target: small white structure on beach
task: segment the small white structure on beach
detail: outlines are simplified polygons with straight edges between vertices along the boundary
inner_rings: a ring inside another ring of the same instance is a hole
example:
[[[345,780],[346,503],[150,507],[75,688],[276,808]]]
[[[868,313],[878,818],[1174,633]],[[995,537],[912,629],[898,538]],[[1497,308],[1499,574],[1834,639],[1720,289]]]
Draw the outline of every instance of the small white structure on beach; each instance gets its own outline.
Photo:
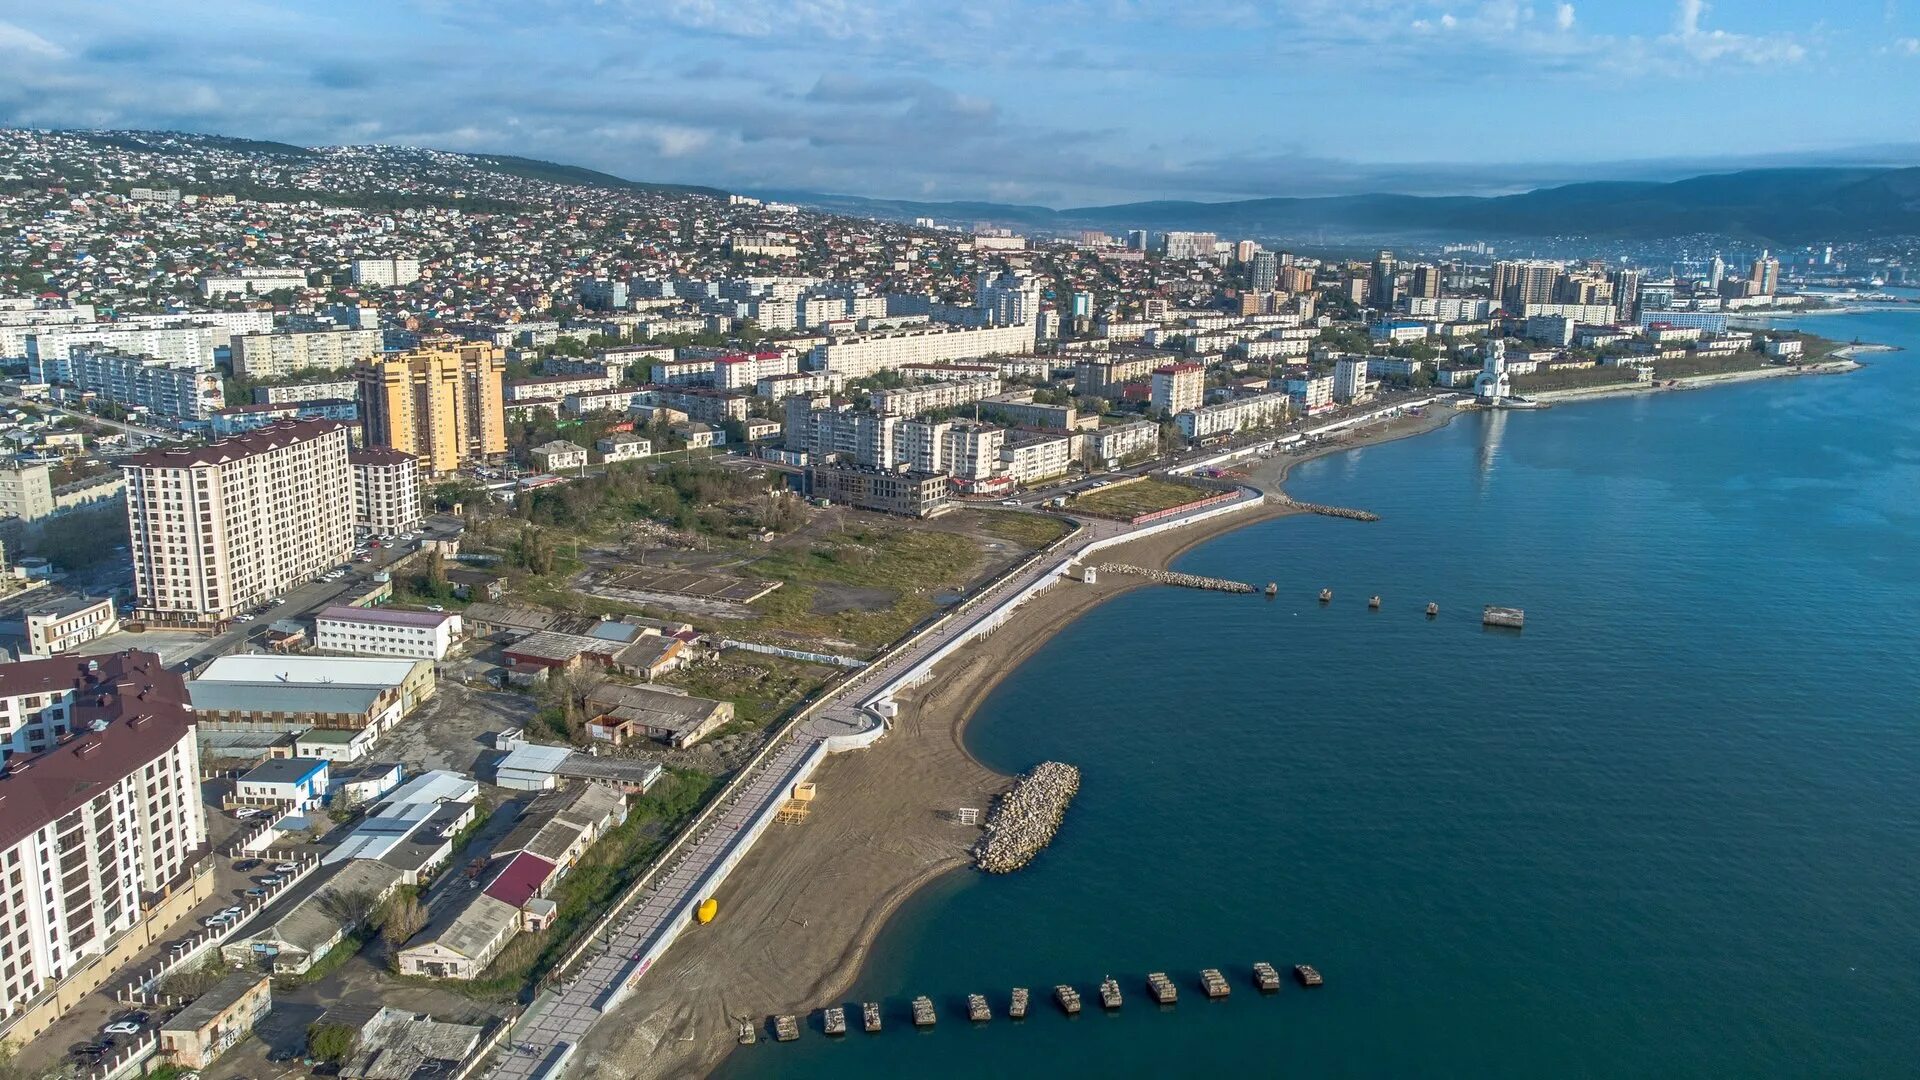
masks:
[[[1496,338],[1486,343],[1487,354],[1482,371],[1475,379],[1474,387],[1477,398],[1484,403],[1493,404],[1513,396],[1511,377],[1507,369],[1504,338]]]

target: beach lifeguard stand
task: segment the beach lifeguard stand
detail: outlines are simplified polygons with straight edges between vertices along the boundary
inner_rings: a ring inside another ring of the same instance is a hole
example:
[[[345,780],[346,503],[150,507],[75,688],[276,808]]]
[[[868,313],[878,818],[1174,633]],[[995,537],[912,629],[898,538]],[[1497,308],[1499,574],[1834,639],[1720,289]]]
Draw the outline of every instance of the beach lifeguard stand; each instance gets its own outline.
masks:
[[[786,801],[776,815],[776,822],[783,824],[802,824],[807,820],[817,791],[816,785],[812,781],[795,784],[790,798]]]

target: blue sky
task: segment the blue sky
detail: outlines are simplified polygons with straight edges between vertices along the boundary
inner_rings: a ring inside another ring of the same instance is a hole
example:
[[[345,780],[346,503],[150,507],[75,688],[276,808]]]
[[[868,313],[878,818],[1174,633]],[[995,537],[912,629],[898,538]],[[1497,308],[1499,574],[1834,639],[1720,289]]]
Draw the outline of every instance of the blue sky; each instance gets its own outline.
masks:
[[[984,199],[1066,205],[1165,197],[1213,199],[1374,191],[1488,193],[1594,178],[1665,178],[1753,164],[1920,164],[1920,0],[1210,0],[960,0],[333,0],[329,3],[199,0],[0,0],[0,125],[195,129],[308,144],[385,142],[543,157],[645,179],[932,199]]]

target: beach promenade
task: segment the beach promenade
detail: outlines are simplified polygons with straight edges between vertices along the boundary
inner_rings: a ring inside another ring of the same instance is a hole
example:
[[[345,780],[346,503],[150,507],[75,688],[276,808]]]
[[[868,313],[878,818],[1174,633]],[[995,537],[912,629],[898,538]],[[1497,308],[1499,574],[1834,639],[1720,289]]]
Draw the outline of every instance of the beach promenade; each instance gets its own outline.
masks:
[[[1113,544],[1258,507],[1266,500],[1258,490],[1243,487],[1237,500],[1143,526],[1091,519],[889,651],[791,721],[680,837],[575,956],[561,966],[565,981],[541,994],[517,1024],[487,1075],[494,1080],[544,1080],[564,1074],[577,1047],[603,1015],[619,1004],[693,919],[693,910],[716,889],[766,829],[797,783],[805,781],[828,753],[865,747],[884,734],[892,694],[916,682],[952,651],[1003,624],[1024,601],[1047,587],[1084,556]]]

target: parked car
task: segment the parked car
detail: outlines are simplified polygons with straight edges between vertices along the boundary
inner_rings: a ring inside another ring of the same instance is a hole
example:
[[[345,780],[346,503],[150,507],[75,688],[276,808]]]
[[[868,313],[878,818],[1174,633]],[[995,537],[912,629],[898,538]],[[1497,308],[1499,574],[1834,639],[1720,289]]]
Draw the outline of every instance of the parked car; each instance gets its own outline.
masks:
[[[252,614],[243,612],[234,616],[234,621],[244,623],[252,621],[256,617]]]
[[[150,1014],[144,1011],[138,1010],[132,1010],[125,1014],[120,1019],[123,1021],[131,1022],[138,1025],[144,1025],[151,1019]]]
[[[269,890],[261,886],[254,886],[246,889],[245,894],[251,897],[262,897],[266,896]]]
[[[112,1035],[137,1035],[140,1030],[140,1024],[128,1021],[119,1021],[106,1025],[102,1030],[106,1033]]]
[[[260,885],[267,886],[276,886],[284,882],[285,878],[277,874],[271,874],[260,877],[256,879]]]
[[[261,860],[250,858],[239,860],[233,865],[233,869],[237,872],[246,873],[256,868],[261,864]]]
[[[282,874],[294,872],[298,869],[297,864],[290,862],[282,862],[272,865],[271,870],[277,874]]]
[[[232,905],[219,912],[223,916],[237,919],[243,914],[244,908],[239,905]]]
[[[260,816],[261,812],[258,808],[252,807],[241,807],[233,810],[233,816],[237,819],[245,819]]]

